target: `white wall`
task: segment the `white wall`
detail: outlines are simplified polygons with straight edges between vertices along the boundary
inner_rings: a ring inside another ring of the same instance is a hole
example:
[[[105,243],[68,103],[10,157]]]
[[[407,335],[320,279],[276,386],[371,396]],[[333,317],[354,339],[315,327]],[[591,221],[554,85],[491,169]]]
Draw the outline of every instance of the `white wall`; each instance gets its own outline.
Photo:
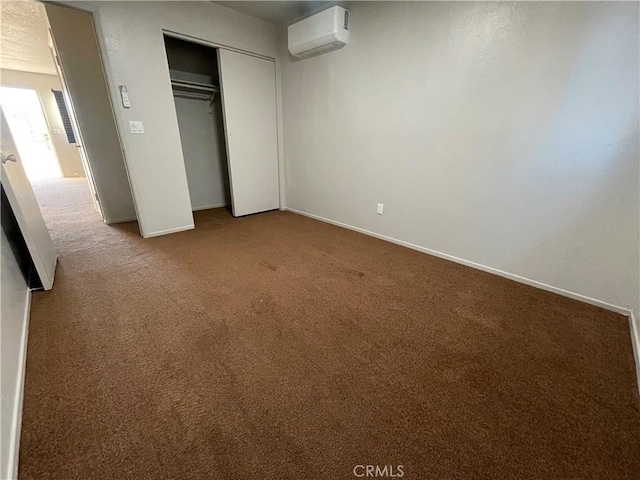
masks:
[[[116,114],[142,234],[150,236],[193,228],[193,220],[176,115],[170,83],[169,71],[163,38],[163,29],[198,38],[207,41],[275,58],[279,56],[278,30],[272,25],[209,2],[91,2],[112,96],[118,99],[118,85],[127,84],[132,104],[130,110],[116,106]],[[144,123],[145,135],[132,135],[129,131],[129,120],[138,120]]]
[[[175,102],[192,209],[196,210],[219,207],[230,205],[229,181],[221,107],[218,94],[211,109],[207,100],[200,100],[175,97]]]
[[[638,145],[638,3],[544,2],[485,3],[449,2],[351,2],[350,41],[344,49],[297,62],[283,51],[282,77],[287,206],[624,308],[630,308],[638,297],[639,190]],[[376,203],[384,203],[384,216],[376,215]]]
[[[60,133],[56,134],[52,132],[51,138],[64,176],[68,177],[85,176],[84,171],[79,153],[75,145],[68,142],[61,117],[53,94],[52,89],[58,90],[62,89],[58,76],[3,69],[0,72],[0,82],[2,86],[35,89],[42,103],[45,116],[50,129],[57,129]]]
[[[15,479],[17,470],[17,450],[19,446],[19,437],[21,420],[24,367],[28,321],[28,310],[30,294],[3,230],[0,236],[1,267],[0,272],[0,349],[1,371],[0,382],[0,479]]]

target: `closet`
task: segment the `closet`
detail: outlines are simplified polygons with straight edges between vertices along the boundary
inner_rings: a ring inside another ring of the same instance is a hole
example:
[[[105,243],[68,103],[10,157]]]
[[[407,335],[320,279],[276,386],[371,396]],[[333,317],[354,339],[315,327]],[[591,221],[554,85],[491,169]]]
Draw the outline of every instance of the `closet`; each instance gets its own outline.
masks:
[[[279,185],[275,82],[275,65],[273,61],[253,55],[213,47],[165,35],[165,44],[191,202],[192,211],[229,206],[236,217],[279,208]]]
[[[230,206],[230,191],[218,71],[216,50],[205,46],[165,36],[165,44],[178,123],[191,201],[192,211]]]

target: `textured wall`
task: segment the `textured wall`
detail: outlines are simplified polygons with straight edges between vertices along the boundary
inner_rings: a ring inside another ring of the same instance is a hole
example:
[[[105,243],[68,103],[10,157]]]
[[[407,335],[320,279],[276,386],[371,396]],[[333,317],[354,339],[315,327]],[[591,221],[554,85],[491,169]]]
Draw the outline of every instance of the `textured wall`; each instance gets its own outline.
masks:
[[[638,299],[638,83],[638,4],[621,2],[517,2],[513,3],[421,2],[355,2],[351,4],[350,43],[342,50],[300,61],[288,57],[283,63],[284,132],[287,206],[626,308]],[[376,202],[385,203],[384,216],[376,215]]]

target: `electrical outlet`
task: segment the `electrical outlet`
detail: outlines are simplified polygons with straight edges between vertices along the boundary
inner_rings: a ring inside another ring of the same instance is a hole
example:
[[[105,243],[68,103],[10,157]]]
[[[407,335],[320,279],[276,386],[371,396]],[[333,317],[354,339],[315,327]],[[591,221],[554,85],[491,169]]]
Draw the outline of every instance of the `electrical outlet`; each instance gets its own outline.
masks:
[[[378,203],[377,206],[377,213],[378,215],[382,215],[383,214],[383,210],[384,206],[382,203]]]

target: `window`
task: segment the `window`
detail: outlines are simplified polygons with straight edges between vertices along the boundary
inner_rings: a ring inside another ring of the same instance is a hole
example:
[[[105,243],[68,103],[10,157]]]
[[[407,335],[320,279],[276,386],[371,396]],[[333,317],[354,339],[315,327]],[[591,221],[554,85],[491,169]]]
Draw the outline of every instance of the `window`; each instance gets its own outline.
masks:
[[[51,89],[52,93],[54,94],[55,98],[62,120],[67,138],[69,143],[73,144],[77,143],[73,130],[70,118],[66,104],[64,99],[63,92],[59,90],[55,90]]]

